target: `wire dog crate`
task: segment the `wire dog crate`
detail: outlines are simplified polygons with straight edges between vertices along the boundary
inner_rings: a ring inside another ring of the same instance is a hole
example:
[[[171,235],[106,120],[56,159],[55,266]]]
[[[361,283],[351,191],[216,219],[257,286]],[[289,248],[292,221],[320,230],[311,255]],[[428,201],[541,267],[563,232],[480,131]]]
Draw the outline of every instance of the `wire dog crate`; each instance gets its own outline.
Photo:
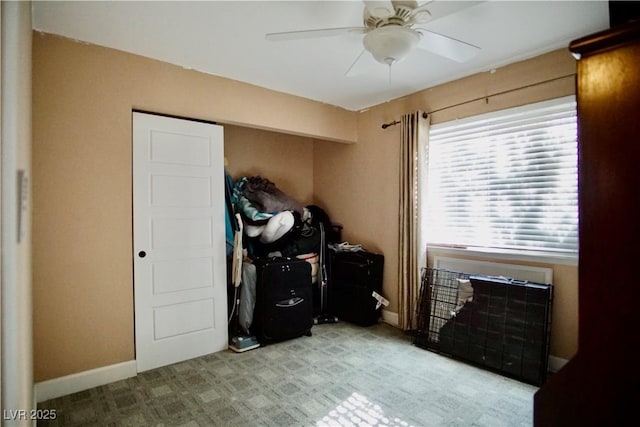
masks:
[[[418,333],[415,339],[415,344],[420,347],[439,350],[438,346],[440,335],[440,330],[452,316],[455,312],[457,305],[459,283],[464,280],[468,280],[470,274],[446,270],[426,268],[422,270],[421,289],[418,304]]]
[[[467,273],[428,268],[423,270],[421,288],[418,304],[418,328],[414,342],[416,346],[450,356],[534,385],[542,385],[547,377],[551,319],[552,285],[520,281],[509,278],[473,275]]]

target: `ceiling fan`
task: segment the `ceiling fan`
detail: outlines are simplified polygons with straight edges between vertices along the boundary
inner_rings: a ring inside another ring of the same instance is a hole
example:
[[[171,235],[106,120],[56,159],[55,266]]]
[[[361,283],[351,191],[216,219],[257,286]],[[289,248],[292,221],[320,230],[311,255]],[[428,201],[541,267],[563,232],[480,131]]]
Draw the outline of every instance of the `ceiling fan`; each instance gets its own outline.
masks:
[[[350,33],[364,34],[363,43],[364,49],[346,72],[347,77],[366,72],[371,56],[378,62],[390,66],[403,60],[416,48],[421,49],[458,62],[464,62],[472,58],[479,52],[480,48],[472,44],[430,31],[420,26],[474,5],[482,1],[463,1],[443,2],[429,1],[421,5],[416,1],[363,1],[365,6],[363,12],[363,27],[341,27],[269,33],[264,37],[271,41],[282,41],[333,36]]]

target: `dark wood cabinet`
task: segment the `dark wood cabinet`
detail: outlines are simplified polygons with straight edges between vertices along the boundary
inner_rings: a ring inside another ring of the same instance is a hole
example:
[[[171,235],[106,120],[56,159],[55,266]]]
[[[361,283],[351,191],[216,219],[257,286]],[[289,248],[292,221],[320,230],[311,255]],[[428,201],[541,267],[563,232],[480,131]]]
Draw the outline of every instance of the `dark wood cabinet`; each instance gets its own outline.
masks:
[[[579,250],[579,334],[577,354],[536,393],[534,400],[534,423],[535,427],[624,425],[636,416],[639,381],[637,339],[640,322],[639,298],[640,286],[637,247],[640,237],[640,213],[637,208],[640,196],[640,21],[635,21],[572,42],[569,49],[578,57],[577,72],[580,243]]]

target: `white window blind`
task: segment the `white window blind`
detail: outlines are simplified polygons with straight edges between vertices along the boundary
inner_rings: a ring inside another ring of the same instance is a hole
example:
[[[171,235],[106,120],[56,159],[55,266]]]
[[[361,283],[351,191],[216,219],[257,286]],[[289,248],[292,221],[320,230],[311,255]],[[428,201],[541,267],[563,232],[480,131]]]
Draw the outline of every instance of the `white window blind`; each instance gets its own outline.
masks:
[[[574,96],[506,110],[432,126],[429,133],[427,194],[425,198],[427,205],[426,237],[430,244],[552,252],[577,253],[578,245],[577,162],[577,129],[576,106]]]

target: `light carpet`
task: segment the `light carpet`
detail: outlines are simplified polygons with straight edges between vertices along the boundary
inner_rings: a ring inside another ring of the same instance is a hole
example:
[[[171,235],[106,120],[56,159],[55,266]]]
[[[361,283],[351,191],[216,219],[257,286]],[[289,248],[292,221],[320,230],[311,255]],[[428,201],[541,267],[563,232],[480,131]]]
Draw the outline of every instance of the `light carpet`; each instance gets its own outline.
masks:
[[[228,350],[145,372],[131,378],[41,403],[39,409],[56,409],[57,420],[41,421],[38,425],[63,426],[321,426],[476,426],[499,427],[532,426],[535,387],[414,346],[412,337],[389,325],[380,324],[364,328],[344,322],[334,324],[314,325],[311,338],[305,336],[240,353]]]

